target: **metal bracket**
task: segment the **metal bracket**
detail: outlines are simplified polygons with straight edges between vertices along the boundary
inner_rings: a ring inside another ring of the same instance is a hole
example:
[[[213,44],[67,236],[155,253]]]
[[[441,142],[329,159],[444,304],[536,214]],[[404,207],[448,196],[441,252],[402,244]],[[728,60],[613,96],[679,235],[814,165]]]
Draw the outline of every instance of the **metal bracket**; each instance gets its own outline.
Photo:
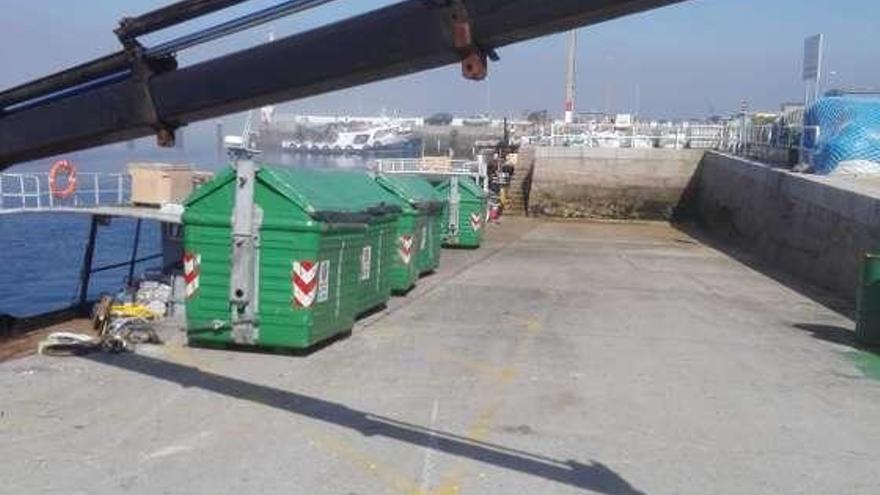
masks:
[[[157,59],[152,59],[145,56],[143,47],[136,40],[124,40],[125,51],[131,61],[132,73],[132,79],[138,88],[139,110],[145,119],[156,132],[157,145],[161,147],[173,147],[175,143],[175,131],[178,126],[163,120],[159,114],[151,91],[149,82],[153,75],[175,69],[177,68],[177,61],[172,57]]]
[[[262,210],[254,203],[255,186],[257,166],[251,160],[237,160],[235,164],[236,173],[235,192],[235,201],[232,219],[232,243],[229,298],[232,327],[232,337],[235,342],[241,344],[254,344],[258,338],[258,328],[257,324],[258,302],[259,231],[262,220]]]
[[[488,60],[496,61],[499,59],[497,53],[492,49],[485,49],[479,46],[473,39],[473,31],[470,16],[463,0],[447,0],[445,6],[449,13],[449,21],[451,29],[453,46],[461,58],[462,75],[467,79],[478,81],[485,79],[488,74]]]
[[[449,191],[449,198],[448,202],[449,206],[448,225],[447,231],[450,238],[454,240],[458,238],[460,231],[459,225],[460,223],[460,203],[459,176],[453,176],[450,178]]]

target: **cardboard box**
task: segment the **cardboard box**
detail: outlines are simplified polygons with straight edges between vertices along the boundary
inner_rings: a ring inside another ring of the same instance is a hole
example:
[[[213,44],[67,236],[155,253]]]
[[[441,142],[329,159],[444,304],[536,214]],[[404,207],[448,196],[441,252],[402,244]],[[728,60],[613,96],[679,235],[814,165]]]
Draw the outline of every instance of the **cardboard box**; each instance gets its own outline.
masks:
[[[194,189],[194,177],[196,173],[192,165],[183,165],[160,163],[130,163],[128,167],[132,185],[131,202],[137,205],[161,206],[165,204],[183,202]]]

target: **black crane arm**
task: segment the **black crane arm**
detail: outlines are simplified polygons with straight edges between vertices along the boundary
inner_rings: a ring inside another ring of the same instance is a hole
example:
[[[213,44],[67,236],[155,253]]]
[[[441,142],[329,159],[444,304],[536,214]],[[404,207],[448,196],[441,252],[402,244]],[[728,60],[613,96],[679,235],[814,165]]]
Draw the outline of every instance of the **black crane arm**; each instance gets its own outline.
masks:
[[[155,134],[168,141],[168,132],[186,124],[273,103],[283,102],[463,61],[465,75],[478,80],[481,76],[479,65],[498,48],[513,43],[683,1],[675,0],[410,0],[287,38],[180,69],[170,66],[160,71],[131,60],[131,76],[18,110],[0,113],[0,171],[14,163]]]

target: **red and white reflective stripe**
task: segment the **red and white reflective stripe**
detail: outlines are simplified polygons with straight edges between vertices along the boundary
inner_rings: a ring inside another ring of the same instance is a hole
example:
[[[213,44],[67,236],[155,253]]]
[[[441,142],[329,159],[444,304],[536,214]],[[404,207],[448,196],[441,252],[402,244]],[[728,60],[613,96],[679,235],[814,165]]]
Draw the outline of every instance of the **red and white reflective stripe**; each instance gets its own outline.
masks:
[[[201,256],[201,254],[185,253],[184,258],[184,269],[185,289],[186,297],[190,298],[198,291],[199,287]]]
[[[473,231],[476,232],[480,231],[483,225],[483,219],[481,214],[477,212],[471,213],[470,217],[470,221],[471,225]]]
[[[316,297],[318,281],[318,264],[313,261],[293,261],[293,267],[292,280],[294,300],[295,307],[308,308],[312,306]]]
[[[414,242],[414,237],[410,235],[411,236],[400,236],[399,241],[400,245],[398,250],[400,257],[402,261],[405,265],[409,265],[411,261],[412,257],[412,253]]]

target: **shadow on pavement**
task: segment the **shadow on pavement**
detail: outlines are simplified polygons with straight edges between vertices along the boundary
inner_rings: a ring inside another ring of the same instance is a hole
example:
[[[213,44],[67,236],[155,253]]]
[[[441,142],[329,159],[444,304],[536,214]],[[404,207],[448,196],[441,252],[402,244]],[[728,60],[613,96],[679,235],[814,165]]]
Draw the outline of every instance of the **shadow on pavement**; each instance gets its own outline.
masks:
[[[571,460],[563,461],[474,440],[448,433],[402,422],[350,408],[342,404],[203,371],[195,368],[136,354],[96,354],[87,356],[88,360],[153,377],[187,387],[197,388],[240,400],[244,400],[357,431],[365,436],[379,436],[541,478],[606,495],[639,495],[644,493],[633,487],[617,473],[603,464],[595,461],[585,464]]]
[[[880,355],[880,349],[863,344],[857,340],[855,332],[847,328],[837,326],[821,324],[808,324],[801,323],[793,325],[794,328],[810,333],[813,338],[849,347],[858,350],[873,353]]]
[[[741,242],[736,241],[737,235],[726,236],[708,231],[704,228],[694,223],[677,222],[672,224],[672,227],[702,244],[720,252],[751,269],[764,275],[836,313],[852,319],[856,317],[854,306],[843,299],[813,285],[798,279],[782,270],[774,267],[768,262],[749,252]]]

